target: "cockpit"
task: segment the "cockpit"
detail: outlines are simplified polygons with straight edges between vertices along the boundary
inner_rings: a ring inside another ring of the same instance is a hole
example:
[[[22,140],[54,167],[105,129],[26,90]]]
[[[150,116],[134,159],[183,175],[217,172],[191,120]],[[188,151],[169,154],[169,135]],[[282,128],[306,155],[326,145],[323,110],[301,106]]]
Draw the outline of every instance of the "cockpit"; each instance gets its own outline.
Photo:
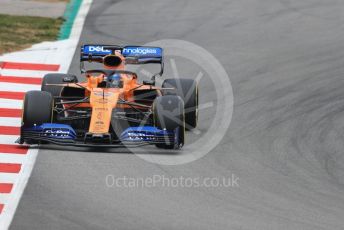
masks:
[[[121,75],[122,74],[114,74],[112,75],[107,77],[108,85],[109,88],[123,88],[123,79]]]
[[[130,71],[120,70],[106,70],[102,69],[104,70],[89,70],[86,72],[86,76],[89,77],[93,78],[95,80],[90,80],[97,84],[96,87],[103,88],[123,88],[126,83],[125,82],[129,83],[130,82],[134,81],[138,78],[137,77],[136,73]]]

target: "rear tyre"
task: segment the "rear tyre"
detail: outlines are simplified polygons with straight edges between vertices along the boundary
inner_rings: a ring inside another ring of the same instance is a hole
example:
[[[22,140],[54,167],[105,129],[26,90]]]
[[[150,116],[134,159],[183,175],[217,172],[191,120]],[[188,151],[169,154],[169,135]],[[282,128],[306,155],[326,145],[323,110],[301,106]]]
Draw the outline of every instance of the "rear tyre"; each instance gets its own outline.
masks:
[[[75,75],[67,74],[62,74],[56,73],[58,74],[46,74],[43,79],[41,87],[41,91],[43,91],[50,92],[53,97],[61,96],[60,95],[63,87],[62,86],[58,86],[48,85],[51,84],[65,84],[64,79],[68,79],[71,81],[78,82],[77,78]]]
[[[185,133],[185,124],[184,107],[184,103],[182,99],[178,96],[172,95],[168,95],[162,96],[156,98],[153,104],[153,111],[154,125],[161,130],[165,130],[176,133],[174,140],[164,139],[165,143],[156,144],[156,147],[160,148],[169,149],[180,149],[184,145]]]
[[[186,129],[189,130],[196,128],[198,120],[198,99],[199,101],[198,94],[198,84],[195,80],[191,79],[167,79],[163,82],[162,87],[165,88],[176,88],[173,90],[164,90],[164,95],[177,95],[181,97],[183,99],[185,107],[185,115]]]
[[[42,125],[44,123],[51,123],[52,117],[52,109],[53,99],[51,94],[47,92],[39,91],[30,91],[25,94],[24,104],[23,102],[22,121],[22,128]],[[33,143],[33,142],[29,140],[25,140],[29,143]],[[25,142],[22,138],[21,143]]]

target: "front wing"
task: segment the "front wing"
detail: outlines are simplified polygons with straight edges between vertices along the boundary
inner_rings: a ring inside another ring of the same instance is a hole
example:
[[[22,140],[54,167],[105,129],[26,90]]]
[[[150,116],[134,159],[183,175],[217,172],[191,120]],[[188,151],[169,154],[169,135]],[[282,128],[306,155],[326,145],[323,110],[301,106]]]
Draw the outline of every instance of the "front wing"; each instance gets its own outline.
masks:
[[[78,138],[76,133],[71,126],[63,124],[50,123],[46,123],[39,126],[27,127],[21,127],[21,135],[17,142],[21,144],[24,143],[36,143],[40,144],[47,143],[66,146],[85,147],[103,147],[107,148],[122,147],[136,147],[153,144],[178,144],[178,131],[170,131],[162,130],[152,126],[130,127],[123,131],[119,138],[115,140],[111,140],[111,135],[107,134],[93,134],[87,133],[83,139]]]

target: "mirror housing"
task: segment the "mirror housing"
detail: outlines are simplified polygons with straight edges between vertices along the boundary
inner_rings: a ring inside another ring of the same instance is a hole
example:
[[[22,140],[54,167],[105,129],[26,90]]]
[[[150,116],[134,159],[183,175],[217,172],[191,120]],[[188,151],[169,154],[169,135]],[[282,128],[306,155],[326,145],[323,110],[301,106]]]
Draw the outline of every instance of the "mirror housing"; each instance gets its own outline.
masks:
[[[77,79],[74,77],[67,76],[63,78],[63,82],[66,83],[77,83]]]

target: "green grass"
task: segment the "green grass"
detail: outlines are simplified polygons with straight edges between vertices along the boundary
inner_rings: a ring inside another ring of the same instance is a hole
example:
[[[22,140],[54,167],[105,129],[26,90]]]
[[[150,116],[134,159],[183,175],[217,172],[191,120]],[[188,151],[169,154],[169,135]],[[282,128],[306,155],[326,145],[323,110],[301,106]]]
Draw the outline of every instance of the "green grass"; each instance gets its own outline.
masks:
[[[63,19],[58,19],[38,17],[24,16],[13,16],[0,14],[0,54],[19,50],[30,47],[32,45],[44,41],[52,41],[57,39],[59,33],[60,27],[63,22]]]

